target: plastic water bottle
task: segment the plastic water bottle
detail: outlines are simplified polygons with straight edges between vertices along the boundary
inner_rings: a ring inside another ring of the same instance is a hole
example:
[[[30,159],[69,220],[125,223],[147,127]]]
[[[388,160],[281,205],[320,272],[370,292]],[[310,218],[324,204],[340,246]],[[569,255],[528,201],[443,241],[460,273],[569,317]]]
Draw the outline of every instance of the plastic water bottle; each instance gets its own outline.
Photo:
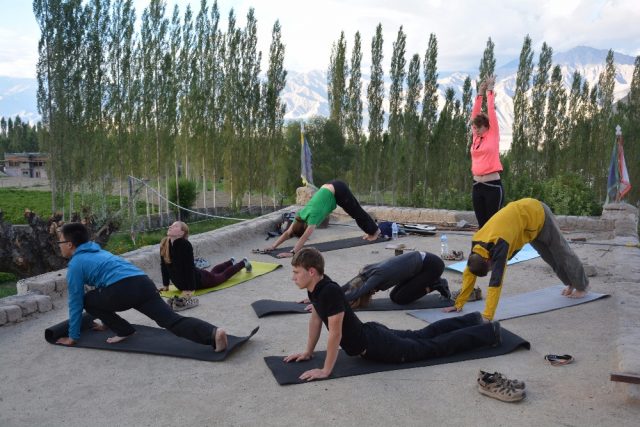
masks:
[[[394,222],[392,224],[392,240],[397,240],[398,238],[398,229],[399,231],[398,224]]]
[[[441,256],[444,256],[448,254],[449,253],[448,244],[448,239],[446,235],[447,234],[442,234],[440,239],[441,241]]]

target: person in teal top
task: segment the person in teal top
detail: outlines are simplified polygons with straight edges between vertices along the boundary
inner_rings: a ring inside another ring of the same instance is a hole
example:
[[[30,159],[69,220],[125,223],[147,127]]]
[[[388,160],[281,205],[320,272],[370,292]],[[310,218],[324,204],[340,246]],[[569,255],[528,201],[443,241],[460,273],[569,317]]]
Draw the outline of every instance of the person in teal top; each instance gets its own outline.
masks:
[[[58,243],[62,256],[70,259],[67,272],[69,316],[69,325],[68,336],[56,340],[59,345],[75,345],[80,338],[83,309],[103,323],[94,323],[94,329],[99,330],[111,329],[116,335],[107,339],[107,343],[114,344],[124,340],[135,333],[135,327],[116,313],[133,308],[152,319],[160,326],[179,336],[201,344],[213,347],[213,351],[220,352],[227,348],[227,336],[224,330],[202,320],[178,315],[162,300],[154,283],[142,270],[127,261],[104,250],[96,243],[89,241],[89,232],[82,223],[67,223],[61,228]],[[84,289],[85,284],[96,288],[85,294]]]
[[[357,225],[367,234],[362,238],[369,240],[375,240],[381,235],[377,224],[370,215],[366,213],[352,193],[346,183],[338,180],[334,180],[322,186],[298,214],[291,225],[272,246],[266,248],[267,251],[275,249],[286,240],[295,236],[300,238],[290,253],[280,253],[278,257],[290,257],[302,248],[317,226],[339,205],[348,215],[356,220]]]

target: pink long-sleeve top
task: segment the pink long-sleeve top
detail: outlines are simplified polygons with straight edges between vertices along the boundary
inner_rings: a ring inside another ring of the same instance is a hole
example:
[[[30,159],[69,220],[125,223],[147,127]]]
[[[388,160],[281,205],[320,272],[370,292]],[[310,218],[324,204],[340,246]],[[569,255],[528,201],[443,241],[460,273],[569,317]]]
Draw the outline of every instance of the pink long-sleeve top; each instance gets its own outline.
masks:
[[[494,102],[494,95],[493,91],[487,91],[487,106],[489,122],[489,128],[482,136],[478,136],[474,130],[471,148],[472,165],[471,169],[474,176],[480,176],[503,171],[499,156],[499,129]],[[478,95],[473,106],[471,118],[473,118],[480,113],[483,98],[482,95]]]

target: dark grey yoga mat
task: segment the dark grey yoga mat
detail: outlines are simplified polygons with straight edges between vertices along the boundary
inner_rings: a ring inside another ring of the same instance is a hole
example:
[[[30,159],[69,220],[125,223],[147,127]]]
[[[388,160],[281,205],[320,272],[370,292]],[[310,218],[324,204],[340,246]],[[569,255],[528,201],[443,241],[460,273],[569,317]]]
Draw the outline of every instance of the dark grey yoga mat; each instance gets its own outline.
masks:
[[[494,316],[494,320],[503,320],[541,313],[573,306],[583,304],[603,298],[609,297],[609,295],[589,291],[586,296],[579,299],[570,298],[560,295],[565,285],[556,285],[550,287],[515,295],[501,297],[496,312]],[[483,312],[486,301],[483,300],[469,302],[465,304],[463,312],[455,312],[445,313],[440,310],[419,310],[406,313],[412,316],[427,322],[432,323],[439,320],[458,316],[475,311]]]
[[[499,356],[515,351],[519,348],[530,349],[530,343],[517,335],[501,327],[502,337],[502,344],[497,347],[485,347],[445,357],[429,359],[412,363],[390,364],[366,360],[360,357],[350,357],[340,350],[333,372],[327,379],[331,379],[380,372],[430,366],[441,364]],[[300,384],[304,382],[298,378],[304,372],[308,370],[323,367],[326,352],[314,352],[314,357],[308,361],[287,363],[283,361],[284,356],[271,356],[263,358],[277,381],[281,385]]]
[[[93,318],[85,313],[82,320],[82,334],[80,339],[74,347],[88,348],[169,356],[207,361],[222,361],[234,350],[246,342],[258,331],[259,327],[255,328],[249,336],[239,337],[228,334],[228,348],[223,352],[214,352],[211,346],[199,344],[177,336],[165,329],[138,325],[134,325],[136,333],[120,343],[112,344],[107,343],[106,339],[113,335],[113,331],[95,331],[91,330]],[[68,335],[68,320],[45,329],[45,340],[54,345],[58,339]]]
[[[305,246],[312,246],[321,252],[325,252],[347,248],[373,244],[377,243],[386,242],[390,239],[381,237],[374,241],[369,241],[364,239],[360,236],[355,237],[338,240],[316,243],[307,242]],[[274,250],[263,253],[275,257],[281,253],[289,252],[293,249],[293,245],[288,247],[277,248]]]
[[[357,311],[382,311],[405,310],[414,310],[449,307],[453,304],[453,300],[441,298],[438,294],[430,294],[410,304],[404,305],[399,305],[393,302],[388,298],[374,298],[369,306],[355,310]],[[251,304],[257,316],[260,318],[271,315],[283,314],[308,313],[304,308],[309,304],[300,303],[289,301],[282,301],[266,299],[256,301]]]

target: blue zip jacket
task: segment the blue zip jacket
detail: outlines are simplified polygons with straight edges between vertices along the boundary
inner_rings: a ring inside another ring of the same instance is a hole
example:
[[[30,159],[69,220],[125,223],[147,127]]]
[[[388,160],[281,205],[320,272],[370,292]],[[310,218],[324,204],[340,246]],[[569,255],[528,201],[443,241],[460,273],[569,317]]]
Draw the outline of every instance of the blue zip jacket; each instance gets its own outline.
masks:
[[[99,245],[94,242],[87,242],[78,246],[68,265],[67,277],[68,291],[69,321],[69,337],[75,340],[79,340],[84,300],[84,284],[100,288],[105,288],[125,278],[146,275],[142,270],[120,257],[114,255],[107,251],[101,249]]]

